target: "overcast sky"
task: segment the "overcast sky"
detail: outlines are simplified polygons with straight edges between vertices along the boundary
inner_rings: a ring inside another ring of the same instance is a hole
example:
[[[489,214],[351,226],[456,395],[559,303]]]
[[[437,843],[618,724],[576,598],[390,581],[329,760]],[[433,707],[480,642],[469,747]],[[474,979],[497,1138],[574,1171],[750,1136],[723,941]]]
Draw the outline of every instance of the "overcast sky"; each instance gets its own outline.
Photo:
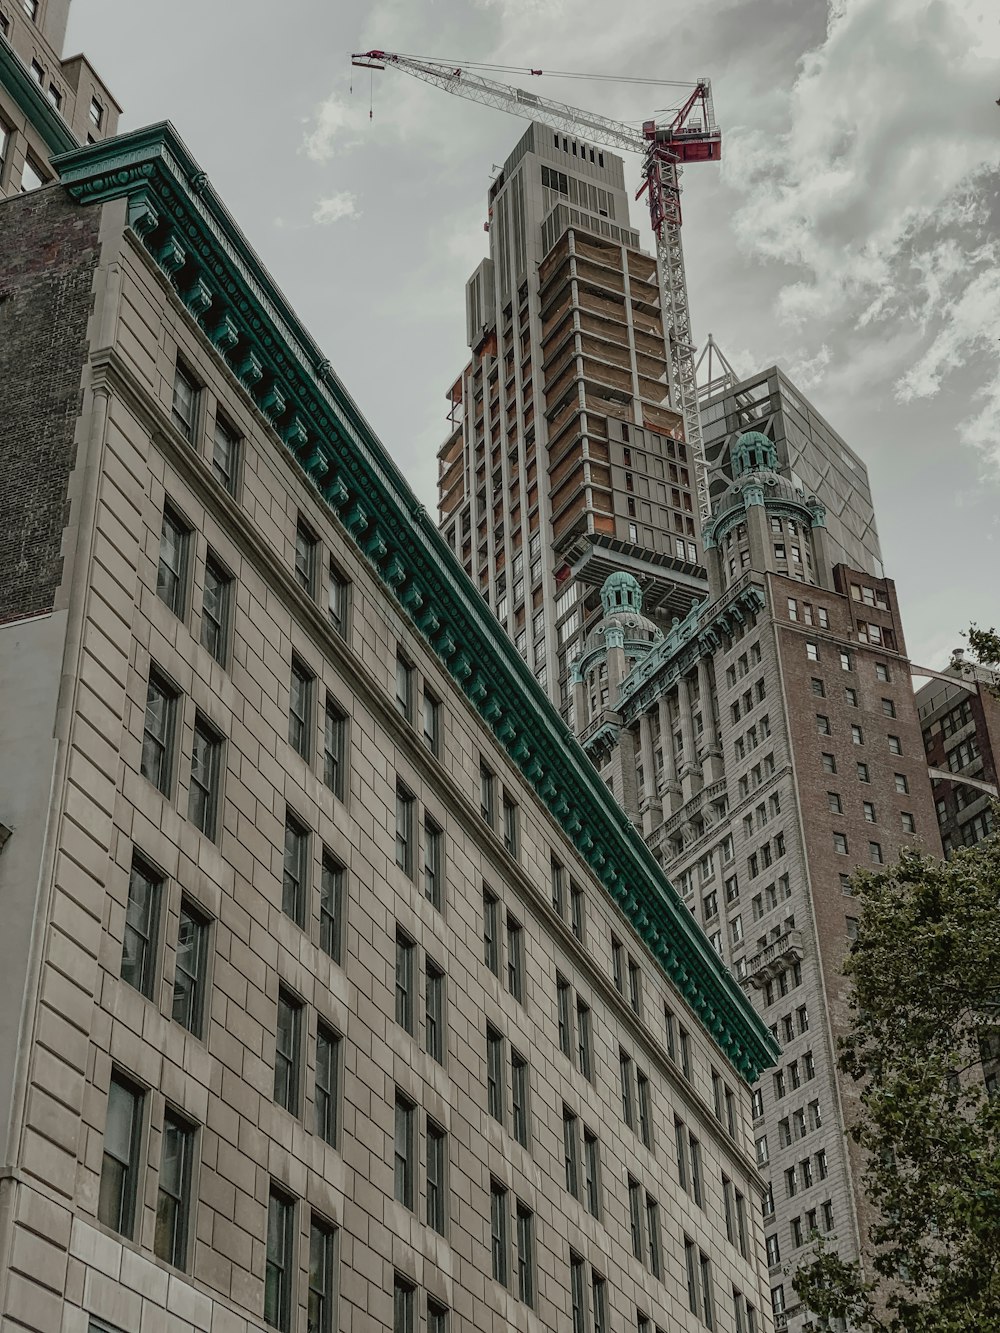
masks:
[[[445,393],[464,365],[464,281],[486,252],[485,198],[491,175],[523,131],[523,123],[391,72],[351,71],[349,53],[374,47],[445,58],[666,79],[710,77],[724,137],[723,164],[693,167],[685,174],[685,249],[696,339],[712,334],[742,374],[779,363],[870,467],[887,574],[897,580],[911,657],[940,666],[970,620],[1000,621],[1000,191],[1000,17],[994,0],[562,0],[174,0],[167,12],[152,0],[74,0],[67,50],[85,50],[125,108],[123,128],[171,119],[418,493],[436,513],[436,450],[444,437]],[[625,84],[529,79],[533,91],[628,121],[640,121],[668,102],[671,92]],[[646,228],[642,205],[634,206],[633,225]]]

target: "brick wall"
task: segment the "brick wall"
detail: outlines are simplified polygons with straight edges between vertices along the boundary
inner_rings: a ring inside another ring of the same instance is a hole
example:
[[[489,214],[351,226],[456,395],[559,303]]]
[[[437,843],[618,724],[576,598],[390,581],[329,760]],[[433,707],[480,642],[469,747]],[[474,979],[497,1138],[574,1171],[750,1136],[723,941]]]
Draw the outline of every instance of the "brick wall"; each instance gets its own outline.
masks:
[[[79,409],[93,273],[97,262],[100,210],[77,207],[59,186],[16,197],[0,202],[0,624],[52,610],[62,570],[62,533],[67,521],[67,486],[74,459],[74,428]]]

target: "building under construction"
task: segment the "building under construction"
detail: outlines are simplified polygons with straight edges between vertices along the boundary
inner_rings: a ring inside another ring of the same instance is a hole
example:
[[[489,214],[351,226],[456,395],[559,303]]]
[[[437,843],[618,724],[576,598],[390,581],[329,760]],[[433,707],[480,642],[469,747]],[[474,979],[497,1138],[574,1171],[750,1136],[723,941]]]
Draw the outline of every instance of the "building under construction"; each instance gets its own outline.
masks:
[[[467,335],[472,358],[449,392],[451,433],[440,452],[439,519],[447,539],[548,692],[572,722],[567,670],[589,616],[600,608],[598,587],[613,569],[626,568],[644,583],[648,608],[682,616],[704,588],[695,470],[675,392],[655,259],[642,250],[630,220],[622,159],[609,151],[532,122],[493,182],[488,195],[490,254],[466,284]]]

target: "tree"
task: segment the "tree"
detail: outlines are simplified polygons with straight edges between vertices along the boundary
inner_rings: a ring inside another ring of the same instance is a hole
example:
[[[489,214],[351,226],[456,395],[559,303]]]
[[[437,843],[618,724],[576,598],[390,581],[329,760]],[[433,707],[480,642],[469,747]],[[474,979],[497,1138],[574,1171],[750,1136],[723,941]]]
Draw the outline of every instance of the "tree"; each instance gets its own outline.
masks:
[[[980,1333],[1000,1327],[1000,1096],[986,1093],[983,1059],[1000,1052],[1000,833],[942,862],[907,849],[893,868],[855,875],[855,891],[860,908],[858,936],[843,969],[853,985],[851,1029],[840,1045],[839,1067],[859,1088],[860,1115],[849,1131],[864,1153],[863,1186],[880,1216],[869,1228],[867,1278],[820,1239],[812,1256],[794,1275],[794,1287],[802,1302],[820,1317],[846,1316],[854,1324],[889,1333]]]
[[[983,631],[974,622],[966,635],[973,655],[980,666],[995,667],[1000,663],[1000,636],[994,627]],[[987,687],[994,697],[1000,698],[1000,683]]]

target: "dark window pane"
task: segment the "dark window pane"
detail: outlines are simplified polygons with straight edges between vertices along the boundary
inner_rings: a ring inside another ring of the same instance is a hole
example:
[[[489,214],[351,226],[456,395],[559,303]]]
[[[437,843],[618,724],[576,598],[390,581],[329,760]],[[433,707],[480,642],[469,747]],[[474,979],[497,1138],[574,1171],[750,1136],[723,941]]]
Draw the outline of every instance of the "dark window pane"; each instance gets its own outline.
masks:
[[[198,1038],[202,1037],[209,926],[207,922],[186,901],[182,901],[177,942],[172,1013],[173,1019]]]
[[[162,1137],[161,1162],[158,1185],[154,1250],[158,1257],[177,1268],[185,1269],[187,1261],[190,1204],[190,1182],[195,1130],[169,1111],[165,1113]]]
[[[131,868],[125,926],[121,972],[122,979],[148,998],[153,998],[161,897],[162,881],[138,860],[134,859]]]
[[[125,1236],[132,1237],[134,1228],[143,1094],[118,1075],[113,1073],[109,1089],[97,1217],[105,1225]]]

